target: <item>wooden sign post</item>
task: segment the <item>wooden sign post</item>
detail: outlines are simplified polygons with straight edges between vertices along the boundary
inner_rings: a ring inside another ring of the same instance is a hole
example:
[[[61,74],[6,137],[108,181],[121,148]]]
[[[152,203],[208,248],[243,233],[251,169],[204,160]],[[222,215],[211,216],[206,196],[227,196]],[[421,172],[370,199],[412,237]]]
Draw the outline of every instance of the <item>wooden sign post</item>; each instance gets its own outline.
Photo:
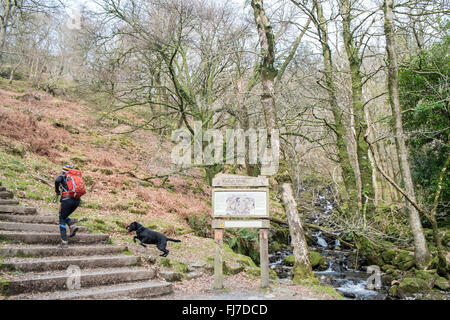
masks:
[[[229,228],[258,228],[260,232],[259,238],[260,246],[261,288],[269,287],[268,237],[270,225],[269,214],[269,192],[268,188],[269,184],[268,179],[264,177],[255,177],[219,174],[212,181],[213,188],[212,197],[213,217],[212,226],[214,230],[215,247],[214,272],[215,276],[214,285],[214,289],[223,289],[223,241],[224,229]]]

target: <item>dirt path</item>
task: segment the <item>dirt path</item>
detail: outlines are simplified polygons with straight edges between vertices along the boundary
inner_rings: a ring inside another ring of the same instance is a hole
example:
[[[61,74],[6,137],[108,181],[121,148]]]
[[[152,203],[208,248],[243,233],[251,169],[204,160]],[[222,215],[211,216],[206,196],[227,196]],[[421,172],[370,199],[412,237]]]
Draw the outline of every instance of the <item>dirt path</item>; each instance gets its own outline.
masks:
[[[173,283],[174,289],[174,293],[158,299],[167,300],[259,300],[329,300],[335,298],[325,293],[319,292],[313,287],[279,283],[275,284],[271,284],[270,288],[263,290],[260,287],[260,280],[255,280],[251,279],[243,272],[238,274],[224,277],[224,285],[225,289],[218,291],[212,289],[212,285],[214,280],[214,276],[203,274],[200,278]]]

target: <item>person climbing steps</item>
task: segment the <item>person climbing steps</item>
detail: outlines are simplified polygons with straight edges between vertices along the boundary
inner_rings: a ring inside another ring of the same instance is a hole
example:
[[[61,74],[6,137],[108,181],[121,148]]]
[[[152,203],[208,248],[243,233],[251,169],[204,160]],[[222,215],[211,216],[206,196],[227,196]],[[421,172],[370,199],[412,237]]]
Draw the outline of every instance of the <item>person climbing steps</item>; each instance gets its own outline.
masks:
[[[73,165],[65,165],[62,169],[62,174],[55,179],[55,191],[57,196],[61,196],[60,202],[59,221],[61,239],[60,248],[68,248],[67,228],[66,225],[69,226],[69,237],[74,237],[79,228],[69,217],[78,207],[80,203],[80,199],[86,192],[84,183],[81,171],[74,169]]]

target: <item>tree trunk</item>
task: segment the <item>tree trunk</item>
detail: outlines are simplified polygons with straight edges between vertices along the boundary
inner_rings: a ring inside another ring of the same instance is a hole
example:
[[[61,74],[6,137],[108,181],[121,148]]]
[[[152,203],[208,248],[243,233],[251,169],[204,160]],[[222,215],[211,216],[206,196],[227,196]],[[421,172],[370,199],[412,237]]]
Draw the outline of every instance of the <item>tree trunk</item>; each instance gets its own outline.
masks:
[[[240,125],[241,129],[245,132],[250,128],[250,122],[247,107],[245,104],[245,94],[244,81],[241,75],[237,81],[236,92],[236,97],[238,113]],[[258,164],[250,164],[250,159],[249,152],[245,152],[245,166],[247,173],[247,175],[252,176],[257,176],[261,173]],[[250,145],[249,139],[245,138],[245,150],[249,150]]]
[[[274,86],[274,82],[278,72],[274,66],[274,38],[272,28],[263,8],[263,0],[252,0],[251,4],[254,12],[254,17],[258,32],[262,56],[263,60],[260,66],[260,73],[263,90],[261,97],[261,102],[263,109],[267,129],[270,135],[273,129],[278,128],[275,104]],[[308,248],[304,235],[302,225],[298,214],[297,207],[293,194],[291,183],[284,183],[282,186],[282,197],[288,219],[294,253],[295,264],[292,272],[293,280],[298,281],[302,279],[314,277],[310,264]],[[275,146],[271,145],[272,149]]]
[[[4,51],[4,47],[6,42],[7,32],[8,27],[10,23],[11,18],[14,14],[16,7],[16,1],[6,0],[7,1],[2,1],[1,6],[1,10],[2,10],[0,18],[0,61],[2,60]]]
[[[334,119],[334,131],[336,138],[337,155],[342,171],[342,178],[348,195],[349,207],[351,211],[357,210],[358,196],[358,188],[354,170],[350,158],[345,137],[346,133],[345,125],[342,111],[339,107],[336,95],[336,87],[333,72],[332,52],[329,46],[328,37],[327,22],[323,14],[323,8],[319,1],[315,1],[314,4],[316,8],[317,20],[316,26],[319,34],[319,38],[321,42],[324,65],[325,83],[328,93],[329,99],[329,103],[331,107]]]
[[[395,122],[393,128],[399,151],[400,167],[403,179],[404,188],[409,197],[415,202],[415,193],[408,160],[408,152],[405,141],[402,124],[402,116],[398,88],[398,68],[395,47],[395,38],[393,26],[393,0],[385,0],[383,5],[385,22],[384,27],[386,41],[386,45],[388,68],[388,84],[389,98]],[[425,268],[430,258],[430,254],[427,247],[418,211],[408,200],[406,203],[409,213],[409,221],[414,239],[416,265],[420,268]]]
[[[305,278],[310,278],[314,276],[312,272],[310,261],[308,248],[303,229],[298,212],[297,206],[294,198],[291,184],[287,183],[283,183],[281,187],[282,198],[289,226],[289,230],[291,238],[291,244],[293,248],[293,252],[295,263],[292,272],[292,279],[295,283]]]
[[[358,49],[354,42],[354,33],[351,29],[352,20],[351,9],[351,5],[349,0],[340,0],[339,3],[342,19],[344,45],[350,67],[352,95],[352,107],[355,118],[356,146],[357,146],[357,159],[359,167],[361,183],[362,203],[367,203],[366,211],[370,212],[373,208],[374,190],[372,182],[372,169],[370,160],[368,154],[368,146],[364,139],[364,137],[367,132],[367,125],[365,118],[362,90],[363,86],[363,80],[360,68],[361,64]]]
[[[445,276],[447,275],[448,265],[445,255],[445,250],[442,244],[442,239],[439,232],[436,214],[440,196],[442,189],[444,177],[448,167],[450,164],[450,156],[449,156],[443,166],[441,170],[440,177],[438,183],[437,190],[435,195],[434,204],[429,217],[427,217],[432,225],[433,232],[433,236],[436,248],[438,249],[438,262],[437,271],[439,275]]]
[[[14,79],[16,66],[11,66],[9,81],[9,84],[13,84],[12,83]]]

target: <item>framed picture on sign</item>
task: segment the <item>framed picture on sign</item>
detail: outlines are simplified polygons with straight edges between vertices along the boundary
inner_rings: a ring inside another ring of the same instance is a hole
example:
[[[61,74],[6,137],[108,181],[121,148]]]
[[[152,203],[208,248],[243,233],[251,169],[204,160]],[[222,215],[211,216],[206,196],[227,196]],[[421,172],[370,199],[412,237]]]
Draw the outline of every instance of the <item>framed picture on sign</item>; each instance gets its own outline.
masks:
[[[215,189],[213,192],[213,217],[220,217],[243,218],[248,217],[269,217],[268,200],[269,196],[268,189]]]

